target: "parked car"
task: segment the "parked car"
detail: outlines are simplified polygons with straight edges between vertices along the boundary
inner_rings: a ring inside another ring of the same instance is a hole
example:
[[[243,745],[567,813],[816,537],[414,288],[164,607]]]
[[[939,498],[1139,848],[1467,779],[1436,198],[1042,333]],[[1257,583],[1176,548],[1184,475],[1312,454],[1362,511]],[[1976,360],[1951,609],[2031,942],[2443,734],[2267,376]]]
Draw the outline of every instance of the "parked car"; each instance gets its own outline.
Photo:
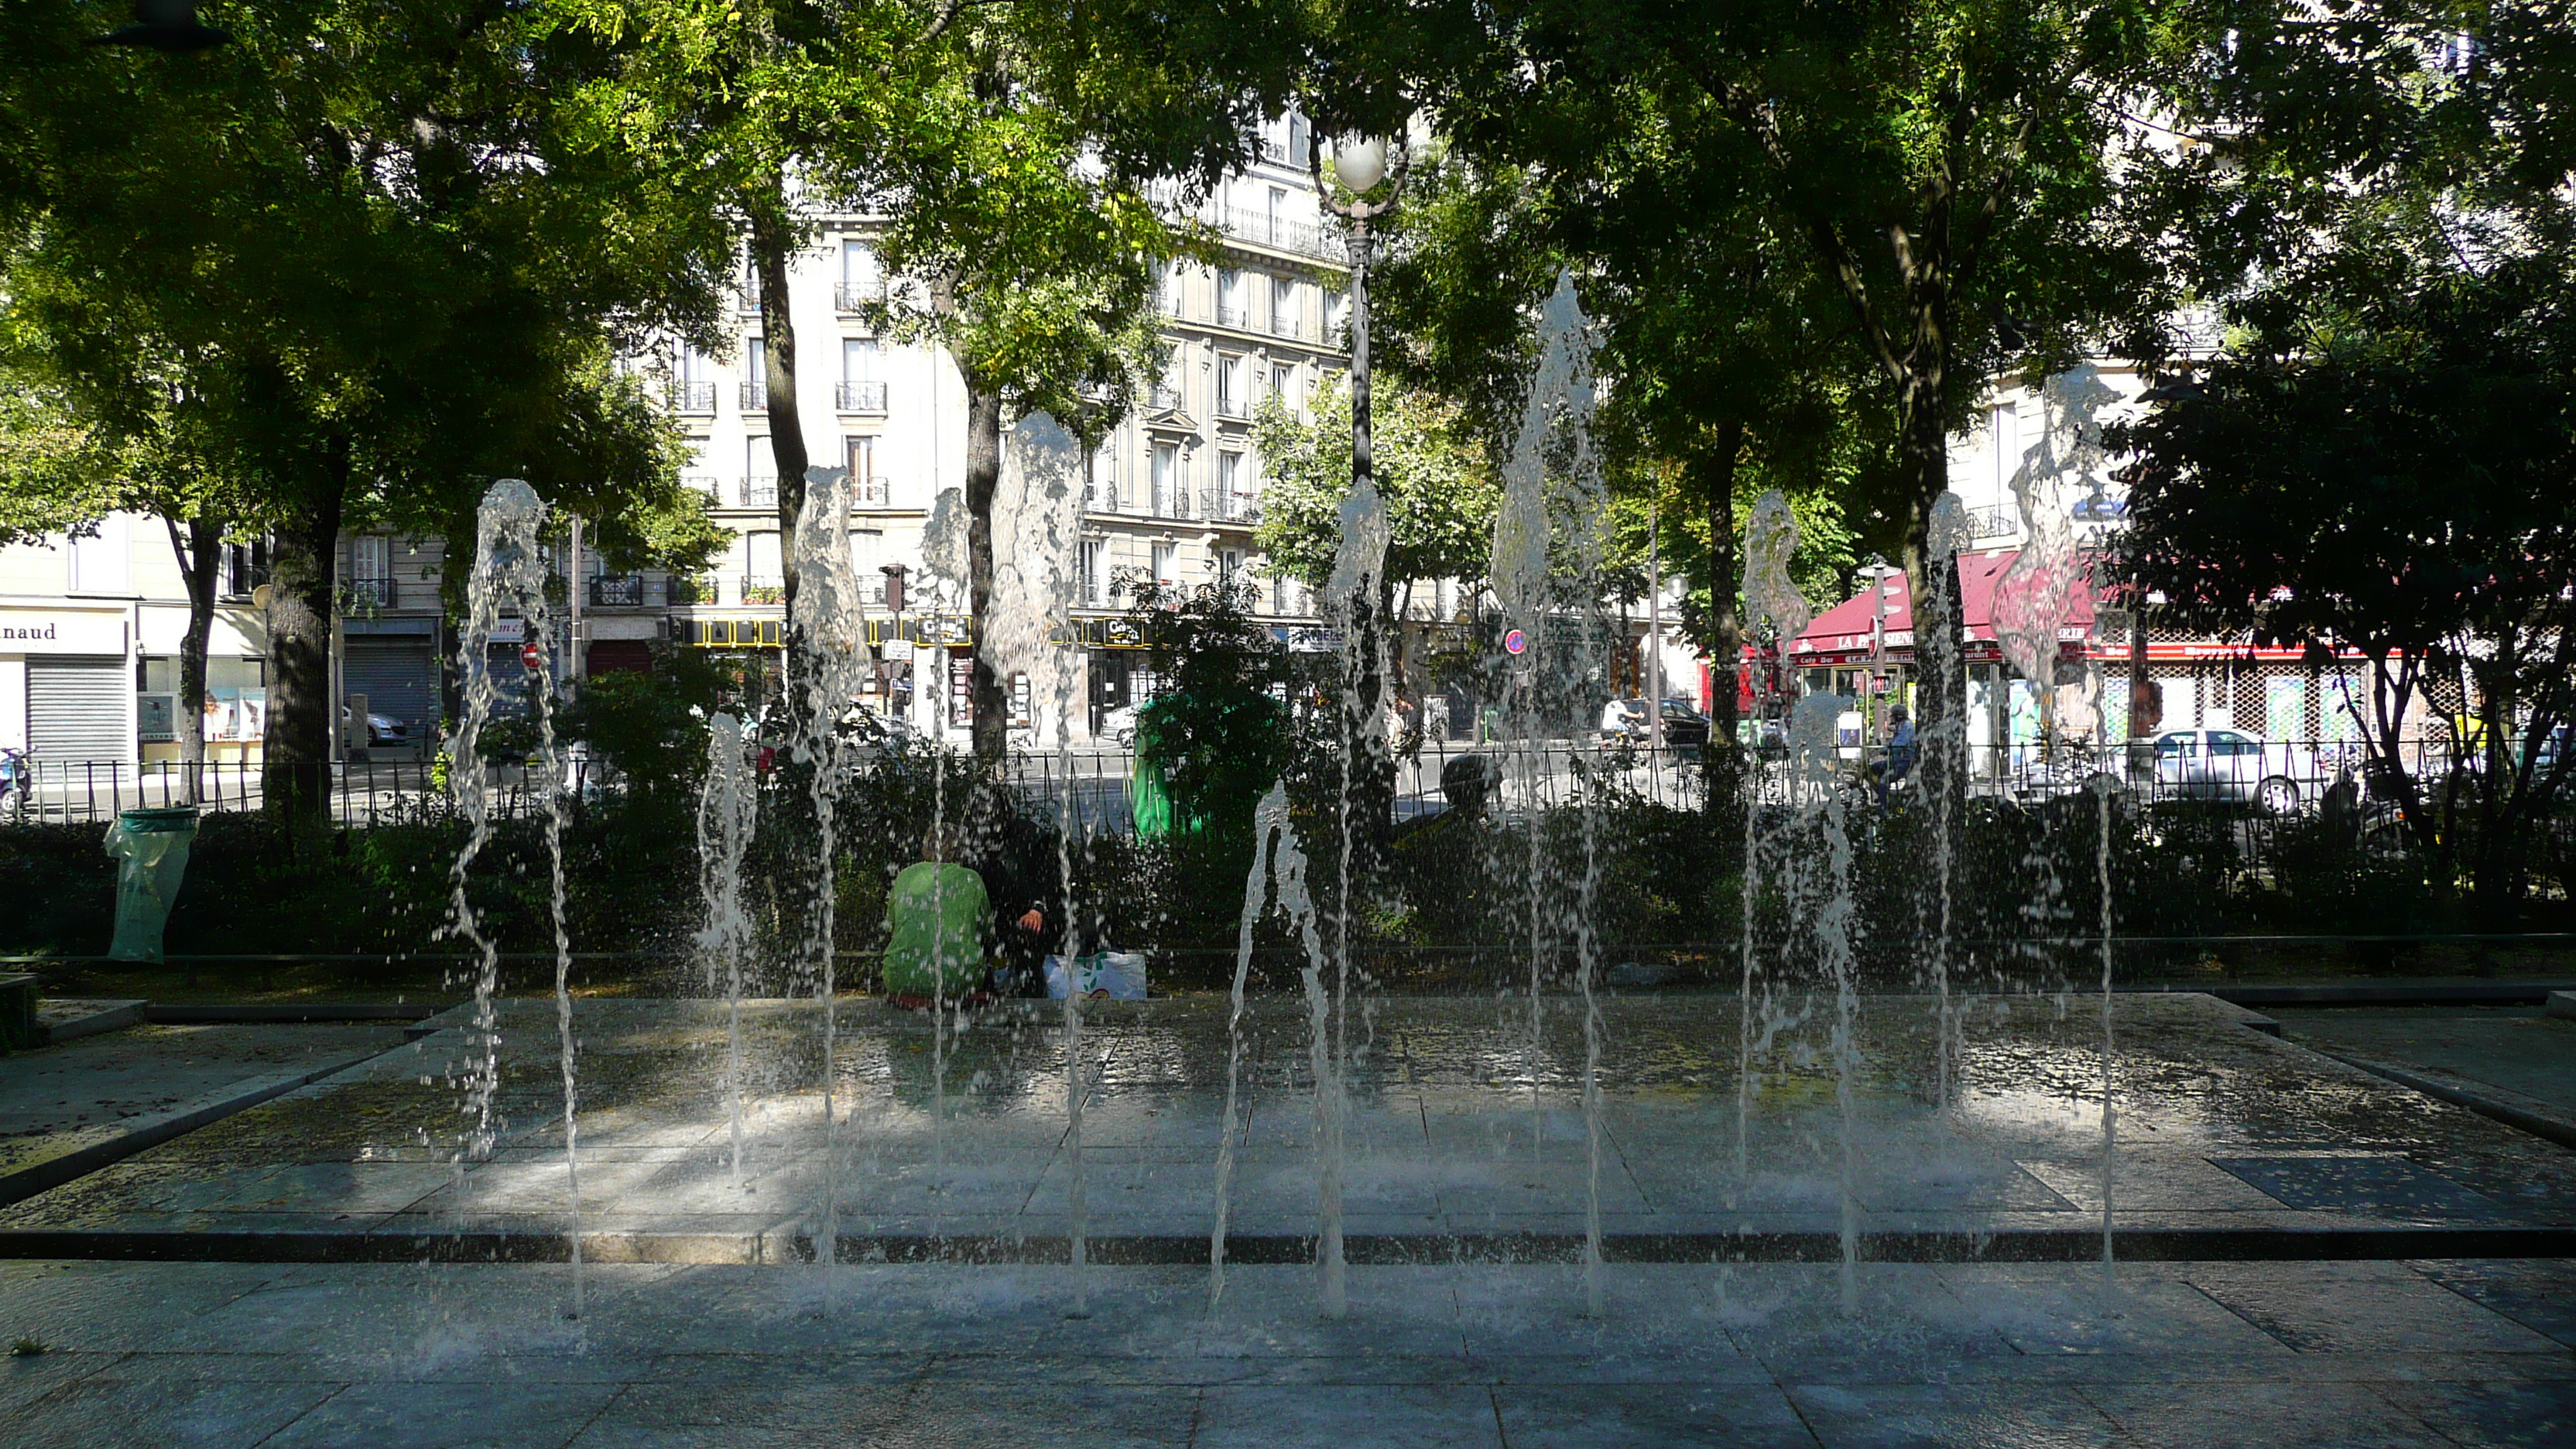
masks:
[[[2156,737],[2154,763],[2157,793],[2185,798],[2251,803],[2269,814],[2288,815],[2317,800],[2331,782],[2311,746],[2272,742],[2232,729],[2194,729],[2163,732]]]
[[[380,748],[408,743],[407,726],[404,721],[370,712],[366,718],[369,747]],[[344,733],[350,729],[351,711],[344,705],[341,714],[341,726]]]
[[[1109,739],[1122,748],[1132,747],[1137,720],[1137,706],[1132,704],[1105,711],[1096,738]]]

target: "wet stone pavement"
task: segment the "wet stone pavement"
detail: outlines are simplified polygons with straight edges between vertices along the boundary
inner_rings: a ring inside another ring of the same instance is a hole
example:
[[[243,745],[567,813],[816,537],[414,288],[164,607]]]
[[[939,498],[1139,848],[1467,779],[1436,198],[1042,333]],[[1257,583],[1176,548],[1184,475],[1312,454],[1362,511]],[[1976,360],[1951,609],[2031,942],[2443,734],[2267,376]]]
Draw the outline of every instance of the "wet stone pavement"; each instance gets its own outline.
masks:
[[[1962,1006],[1955,1100],[1939,1105],[1930,1001],[1878,996],[1862,1002],[1848,1154],[1829,1042],[1830,1002],[1777,1014],[1756,1036],[1749,1090],[1740,1101],[1733,1002],[1669,996],[1606,1001],[1598,1031],[1604,1101],[1597,1147],[1580,1108],[1586,1037],[1576,1002],[1544,1000],[1533,1046],[1527,1001],[1383,998],[1352,1019],[1344,1225],[1362,1262],[1564,1256],[1583,1232],[1594,1182],[1610,1257],[1645,1261],[1838,1255],[1847,1217],[1869,1257],[2097,1256],[2104,1188],[2098,1000],[1974,997]],[[735,1263],[810,1256],[828,1195],[845,1255],[1060,1259],[1071,1224],[1073,1174],[1062,1019],[1054,1007],[987,1012],[958,1034],[935,1034],[930,1019],[854,998],[838,1011],[832,1152],[825,1153],[819,1008],[807,1002],[747,1006],[740,1166],[734,1156],[722,1003],[587,1001],[578,1009],[582,1226],[592,1259]],[[2284,1236],[2393,1231],[2369,1256],[2512,1252],[2515,1232],[2563,1243],[2576,1223],[2576,1154],[2248,1028],[2248,1014],[2202,995],[2122,997],[2114,1020],[2115,1146],[2107,1175],[2114,1227],[2130,1257],[2317,1256]],[[569,1206],[551,1003],[505,1003],[491,1151],[459,1159],[471,1041],[452,1012],[417,1042],[0,1210],[0,1255],[148,1251],[242,1256],[218,1239],[301,1234],[269,1256],[417,1259],[445,1237],[520,1256],[561,1253]],[[1098,1257],[1204,1262],[1227,1095],[1226,1003],[1181,998],[1095,1007],[1085,1021],[1084,1224]],[[1251,1013],[1239,1062],[1230,1222],[1237,1257],[1301,1258],[1317,1225],[1316,1101],[1301,1005],[1272,999]]]
[[[12,1445],[1011,1446],[1747,1446],[2561,1446],[2576,1438],[2576,1272],[2561,1261],[2123,1264],[2107,1285],[2099,1265],[1863,1264],[1848,1313],[1836,1268],[1801,1264],[1608,1265],[1602,1315],[1586,1317],[1578,1269],[1536,1265],[1355,1268],[1347,1319],[1319,1318],[1312,1267],[1236,1267],[1212,1313],[1204,1267],[1089,1268],[1076,1318],[1074,1270],[1063,1266],[858,1265],[789,1267],[589,1265],[583,1318],[569,1321],[569,1269],[561,1266],[0,1262],[0,1333],[42,1341],[45,1353],[0,1360],[0,1440]]]
[[[2099,1002],[2047,996],[1966,999],[1952,1102],[1939,1102],[1935,1013],[1921,997],[1862,1001],[1847,1150],[1826,1003],[1787,998],[1759,1024],[1741,1097],[1733,1002],[1678,996],[1603,1003],[1597,1185],[1607,1249],[1596,1316],[1577,1257],[1597,1157],[1581,1106],[1587,1040],[1579,1003],[1521,1001],[1380,999],[1350,1021],[1349,1316],[1327,1320],[1311,1255],[1318,1175],[1306,1021],[1297,1002],[1257,1002],[1242,1047],[1230,1130],[1225,1002],[1183,997],[1089,1012],[1081,1179],[1092,1262],[1066,1262],[1074,1177],[1059,1010],[988,1012],[952,1040],[924,1018],[854,998],[836,1014],[833,1153],[824,1153],[819,1009],[808,1002],[748,1006],[738,1179],[720,1002],[585,1002],[580,1006],[582,1315],[563,1255],[569,1214],[551,1003],[505,1003],[490,1151],[459,1160],[472,1042],[451,1014],[420,1039],[0,1210],[0,1339],[30,1350],[0,1360],[0,1445],[1554,1445],[2563,1445],[2576,1442],[2576,1154],[2252,1029],[2248,1012],[2182,994],[2117,1003],[2110,1199],[2122,1262],[2099,1263],[2103,1172]],[[1219,1140],[1231,1130],[1235,1163],[1222,1297],[1206,1264]],[[838,1254],[815,1252],[827,1192],[838,1205]],[[1847,1191],[1859,1262],[1839,1262]]]

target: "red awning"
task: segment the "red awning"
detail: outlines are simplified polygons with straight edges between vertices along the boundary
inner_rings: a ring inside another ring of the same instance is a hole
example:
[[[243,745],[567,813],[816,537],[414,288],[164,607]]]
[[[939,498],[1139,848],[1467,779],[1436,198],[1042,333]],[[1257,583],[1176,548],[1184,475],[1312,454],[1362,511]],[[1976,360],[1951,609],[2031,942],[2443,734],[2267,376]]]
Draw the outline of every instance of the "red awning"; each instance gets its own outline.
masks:
[[[1875,604],[1867,589],[1823,612],[1790,644],[1790,665],[1797,667],[1865,662],[1870,658]],[[1985,658],[1994,655],[1993,604],[1997,581],[2018,555],[2019,549],[1961,553],[1957,556],[1968,657]],[[1903,572],[1894,572],[1885,579],[1884,627],[1889,656],[1899,660],[1911,658],[1914,639],[1909,580]],[[2098,586],[2074,591],[2068,617],[2060,632],[2061,649],[2071,642],[2079,647],[2093,636],[2096,599],[2107,599],[2111,591]]]

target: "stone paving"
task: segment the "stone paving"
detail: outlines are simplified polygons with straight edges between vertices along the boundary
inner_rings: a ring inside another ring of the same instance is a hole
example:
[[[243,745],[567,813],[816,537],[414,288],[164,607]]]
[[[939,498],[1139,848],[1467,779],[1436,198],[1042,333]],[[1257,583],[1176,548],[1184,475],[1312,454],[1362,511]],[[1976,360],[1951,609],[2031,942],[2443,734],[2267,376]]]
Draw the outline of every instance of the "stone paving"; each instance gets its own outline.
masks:
[[[1593,1182],[1611,1257],[1647,1260],[1837,1256],[1848,1224],[1864,1257],[2095,1256],[2104,1202],[2098,1000],[1980,996],[1962,1006],[1955,1101],[1938,1106],[1933,1009],[1926,998],[1874,997],[1861,1002],[1848,1161],[1830,1047],[1831,1002],[1791,1001],[1759,1024],[1739,1171],[1737,1020],[1731,1000],[1676,995],[1606,1001],[1598,1033],[1604,1099],[1597,1169],[1580,1104],[1586,1034],[1575,1002],[1546,1000],[1533,1046],[1526,1000],[1380,999],[1354,1017],[1345,1221],[1359,1261],[1564,1256],[1579,1241]],[[732,1263],[808,1256],[830,1194],[844,1255],[1062,1258],[1073,1218],[1062,1021],[1055,1007],[999,1009],[945,1040],[925,1017],[854,998],[837,1014],[835,1154],[822,1153],[820,1009],[773,1002],[747,1008],[743,1165],[733,1168],[722,1003],[593,1001],[579,1007],[582,1226],[591,1258]],[[2113,1222],[2129,1257],[2558,1253],[2576,1225],[2576,1154],[2256,1032],[2243,1012],[2202,995],[2122,997],[2114,1020],[2117,1146],[2108,1171]],[[0,1255],[57,1257],[139,1252],[408,1260],[442,1251],[559,1253],[569,1216],[551,1002],[505,1002],[492,1150],[457,1162],[470,1042],[453,1012],[421,1041],[0,1210]],[[1142,1261],[1204,1261],[1227,1093],[1226,1003],[1185,998],[1095,1007],[1085,1025],[1084,1226],[1098,1255]],[[1317,1226],[1313,1085],[1302,1005],[1270,999],[1251,1013],[1240,1065],[1231,1225],[1239,1258],[1299,1260]],[[2354,1230],[2416,1234],[2360,1242]]]
[[[2548,1016],[2540,1005],[2501,1007],[2328,1007],[2273,1010],[2289,1040],[2346,1056],[2411,1070],[2563,1122],[2576,1124],[2576,1019]]]
[[[1553,1266],[1355,1268],[1347,1319],[1319,1318],[1313,1268],[1235,1268],[1212,1315],[1204,1267],[1091,1268],[1077,1319],[1071,1268],[862,1265],[759,1267],[590,1265],[581,1320],[568,1321],[570,1274],[564,1267],[0,1262],[0,1336],[42,1342],[45,1352],[0,1360],[0,1441],[15,1446],[688,1446],[1390,1446],[1793,1446],[1864,1449],[1886,1446],[2561,1446],[2576,1440],[2576,1269],[2561,1261],[2123,1264],[2107,1285],[2099,1265],[1862,1264],[1849,1313],[1835,1268],[1809,1265],[1608,1265],[1602,1315],[1586,1317],[1578,1270]]]

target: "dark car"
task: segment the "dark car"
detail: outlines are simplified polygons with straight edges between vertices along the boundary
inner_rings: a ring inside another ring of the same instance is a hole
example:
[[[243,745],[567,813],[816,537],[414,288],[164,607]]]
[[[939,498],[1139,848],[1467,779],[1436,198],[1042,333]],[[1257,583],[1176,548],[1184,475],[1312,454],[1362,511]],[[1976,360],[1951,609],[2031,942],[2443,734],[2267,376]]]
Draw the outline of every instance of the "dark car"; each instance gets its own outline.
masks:
[[[1682,698],[1667,698],[1661,703],[1663,741],[1667,746],[1696,748],[1707,746],[1711,735],[1711,719],[1699,712],[1689,700]]]

